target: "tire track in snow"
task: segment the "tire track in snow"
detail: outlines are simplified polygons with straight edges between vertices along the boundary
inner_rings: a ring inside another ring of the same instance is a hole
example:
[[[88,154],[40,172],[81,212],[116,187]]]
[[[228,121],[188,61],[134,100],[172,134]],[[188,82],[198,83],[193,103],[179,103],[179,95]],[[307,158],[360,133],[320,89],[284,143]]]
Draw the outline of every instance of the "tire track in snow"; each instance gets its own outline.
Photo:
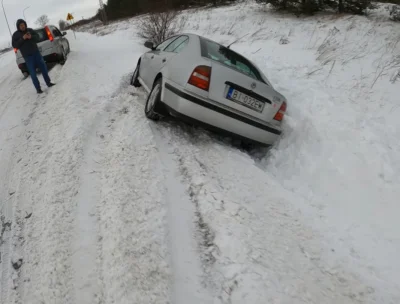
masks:
[[[100,262],[103,279],[103,285],[104,303],[129,304],[133,303],[160,304],[171,303],[171,277],[170,258],[167,242],[166,223],[167,211],[162,195],[163,185],[163,178],[159,171],[159,162],[157,152],[146,119],[142,116],[143,111],[138,112],[132,96],[123,93],[115,94],[111,101],[107,119],[104,123],[101,134],[102,139],[100,163],[103,169],[101,173],[101,198],[98,202],[97,207],[99,217],[101,248]]]
[[[13,79],[5,81],[3,81],[5,82],[0,84],[0,92],[4,93],[7,92],[5,95],[0,96],[0,101],[2,101],[0,104],[0,119],[2,119],[4,114],[6,113],[9,107],[12,103],[16,103],[21,97],[18,87],[20,84],[17,79]]]
[[[97,260],[98,254],[98,235],[97,212],[96,207],[101,194],[98,175],[101,170],[96,159],[98,156],[98,128],[103,117],[100,112],[94,119],[93,123],[88,126],[86,130],[87,137],[83,149],[83,158],[82,165],[80,169],[80,185],[76,199],[75,222],[75,228],[74,239],[72,245],[72,264],[74,272],[75,299],[79,299],[79,303],[101,303],[103,298],[102,291],[102,277],[99,272]]]
[[[185,172],[182,172],[179,155],[175,149],[171,149],[171,136],[165,131],[166,123],[157,124],[148,120],[148,124],[151,130],[157,147],[158,155],[160,162],[160,169],[163,173],[164,179],[164,200],[168,209],[168,226],[170,247],[174,281],[173,292],[173,304],[200,303],[214,303],[213,297],[209,289],[213,284],[208,276],[204,271],[206,267],[203,263],[202,243],[204,242],[203,234],[204,230],[198,226],[200,215],[193,200],[192,193],[182,181],[186,179]],[[144,106],[143,101],[146,100],[146,93],[141,89],[134,89],[132,95],[139,96],[142,102],[135,100],[136,109],[140,114],[144,116]]]
[[[153,181],[159,186],[149,191],[150,200],[157,192],[162,197],[159,202],[161,211],[166,210],[164,228],[168,242],[167,243],[170,255],[163,263],[170,262],[172,280],[168,285],[172,284],[171,297],[171,303],[178,304],[185,304],[189,303],[198,304],[213,303],[213,299],[206,286],[208,280],[203,271],[199,249],[196,239],[196,209],[192,202],[185,185],[181,183],[182,175],[175,151],[168,151],[168,137],[165,139],[158,126],[144,117],[143,110],[143,103],[137,100],[144,98],[142,90],[131,92],[127,91],[124,85],[120,88],[123,92],[120,95],[116,94],[113,103],[117,108],[113,110],[114,114],[111,114],[109,126],[113,131],[109,134],[105,133],[105,137],[123,147],[121,152],[113,147],[115,161],[120,166],[127,161],[125,157],[121,158],[120,154],[126,154],[128,149],[135,152],[132,156],[133,160],[127,162],[138,163],[143,167],[147,168],[148,159],[152,159],[154,173],[158,177]],[[133,188],[132,198],[140,196],[143,189]],[[127,143],[121,140],[121,134],[132,133]],[[148,228],[143,229],[142,224],[136,227],[143,231],[137,237],[142,240],[142,235]],[[140,179],[145,180],[148,173],[146,168],[141,175]],[[144,289],[141,303],[150,303],[143,295],[147,293]],[[140,221],[140,212],[135,212],[132,217]],[[106,301],[118,301],[116,296],[109,296]],[[134,131],[128,131],[127,127],[135,122]],[[119,170],[121,176],[125,175],[126,165]],[[109,264],[110,260],[105,251],[104,262]],[[141,150],[147,151],[147,159],[143,159]],[[116,213],[109,210],[106,214],[112,214],[112,217],[119,217]],[[142,263],[141,272],[146,270],[142,268],[153,268]],[[110,287],[107,278],[105,282],[106,290]],[[135,244],[140,247],[142,241],[135,240]],[[121,207],[125,209],[123,201],[118,199],[116,202],[123,203]],[[145,285],[150,278],[146,278],[141,285]],[[110,178],[114,178],[112,174],[104,173]],[[133,104],[126,104],[131,101],[134,94]],[[131,96],[127,98],[124,92],[129,93]],[[127,113],[126,117],[121,117],[122,113]],[[119,298],[119,302],[124,302],[124,298]],[[118,165],[114,165],[113,168],[117,171]],[[146,140],[137,140],[145,136]],[[115,181],[119,185],[120,177]],[[110,227],[111,222],[107,221],[107,226]],[[112,147],[109,141],[106,146]],[[130,181],[125,176],[125,182]],[[151,303],[158,301],[157,297]],[[125,191],[122,184],[121,191]],[[151,209],[152,203],[147,208]],[[104,215],[104,210],[99,212]],[[119,193],[114,195],[119,197]],[[106,235],[101,236],[106,239]],[[116,295],[119,291],[115,290]],[[111,118],[117,116],[120,118]]]
[[[17,191],[14,204],[18,207],[14,219],[18,224],[13,231],[13,242],[17,245],[14,249],[23,259],[23,264],[18,272],[20,277],[17,281],[17,294],[14,298],[15,303],[77,303],[73,298],[72,272],[69,258],[71,252],[73,200],[77,186],[78,178],[77,172],[80,166],[81,160],[80,146],[83,134],[76,133],[71,136],[67,133],[69,121],[65,119],[66,105],[60,97],[60,87],[54,87],[49,93],[30,101],[32,105],[32,111],[22,123],[25,133],[25,151],[21,155],[19,168],[15,170],[15,183],[22,191]],[[56,69],[51,75],[56,79],[61,69]]]
[[[1,233],[0,238],[0,272],[1,276],[0,285],[0,303],[8,303],[12,292],[12,281],[15,277],[12,271],[11,263],[12,259],[12,229],[16,225],[14,217],[13,198],[9,196],[11,186],[9,183],[12,177],[12,162],[4,171],[1,165],[0,167],[3,177],[1,180],[2,187],[0,187],[0,194],[2,198],[2,205],[0,211],[0,229]],[[0,153],[0,156],[2,160],[5,153]],[[13,153],[7,153],[9,157]]]
[[[0,273],[1,277],[0,282],[0,303],[8,303],[12,292],[12,283],[11,285],[13,274],[11,265],[12,255],[12,230],[16,225],[14,217],[14,208],[15,192],[12,187],[13,169],[15,165],[12,157],[15,152],[15,142],[11,141],[15,135],[15,132],[2,132],[0,135],[0,194],[1,201],[0,212]],[[0,128],[8,130],[10,126],[7,121],[3,121],[0,116]],[[10,193],[14,193],[11,196]]]
[[[0,228],[2,232],[0,243],[0,271],[1,275],[0,284],[0,303],[9,303],[13,302],[18,303],[20,290],[19,278],[21,269],[14,269],[12,265],[13,261],[22,258],[21,245],[24,241],[22,234],[27,216],[21,212],[21,200],[24,195],[24,190],[21,186],[22,175],[21,170],[22,165],[21,161],[24,156],[23,150],[26,139],[23,134],[27,129],[27,123],[33,116],[38,105],[37,101],[30,104],[27,91],[19,88],[20,82],[19,78],[7,75],[7,79],[0,84],[0,91],[9,93],[0,97],[2,101],[0,113],[0,197],[2,198],[0,212],[1,223]]]
[[[170,145],[163,134],[159,130],[160,126],[155,125],[153,122],[148,122],[151,128],[158,147],[160,161],[164,167],[165,189],[165,193],[164,197],[168,208],[169,220],[169,236],[172,259],[174,282],[173,303],[178,304],[184,304],[188,303],[199,304],[213,303],[212,297],[207,289],[207,279],[203,271],[204,267],[201,264],[200,254],[196,238],[198,232],[195,224],[197,211],[191,200],[186,190],[186,186],[179,181],[182,177],[177,158],[176,151],[169,149]]]
[[[247,155],[231,147],[216,144],[213,139],[201,132],[193,132],[189,128],[162,123],[161,138],[169,138],[169,148],[177,153],[180,166],[192,199],[205,223],[202,232],[206,242],[202,244],[205,261],[205,271],[214,284],[215,303],[227,304],[236,303],[265,303],[266,299],[271,303],[285,302],[296,303],[375,303],[377,300],[374,289],[357,274],[349,270],[345,262],[339,260],[321,235],[304,223],[301,215],[289,202],[288,195],[266,176]],[[211,233],[210,238],[206,235]]]
[[[71,123],[71,127],[65,129],[66,137],[72,137],[72,141],[75,148],[71,154],[76,158],[77,162],[73,172],[74,186],[69,209],[70,223],[70,246],[67,260],[70,271],[70,288],[67,303],[80,303],[85,304],[102,303],[102,278],[98,262],[98,227],[96,213],[96,207],[100,194],[100,189],[98,173],[100,169],[96,160],[99,144],[96,131],[102,121],[107,103],[102,97],[94,96],[90,99],[80,96],[79,98],[69,97],[71,89],[78,91],[85,88],[86,80],[81,81],[77,87],[74,82],[74,78],[69,78],[50,95],[48,99],[64,100],[65,113],[70,114],[68,110],[72,110],[76,115],[71,115],[70,119],[75,119],[75,123]],[[68,66],[54,68],[57,78],[66,77],[72,68]],[[75,79],[84,79],[81,74],[87,66],[83,65],[81,70],[75,71]],[[82,110],[90,107],[92,111],[82,111]]]

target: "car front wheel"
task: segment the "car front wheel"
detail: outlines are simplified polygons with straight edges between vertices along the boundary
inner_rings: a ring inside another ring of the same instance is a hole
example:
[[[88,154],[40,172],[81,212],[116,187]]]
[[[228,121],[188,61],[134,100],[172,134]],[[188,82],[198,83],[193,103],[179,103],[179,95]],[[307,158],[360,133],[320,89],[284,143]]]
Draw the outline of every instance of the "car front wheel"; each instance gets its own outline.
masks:
[[[135,87],[140,87],[141,85],[138,78],[139,78],[139,71],[140,65],[139,62],[133,74],[131,79],[131,83],[130,84]]]
[[[155,82],[151,91],[147,99],[147,100],[145,108],[145,114],[147,118],[154,120],[158,120],[160,117],[160,115],[154,111],[157,106],[161,101],[162,80],[161,78]]]

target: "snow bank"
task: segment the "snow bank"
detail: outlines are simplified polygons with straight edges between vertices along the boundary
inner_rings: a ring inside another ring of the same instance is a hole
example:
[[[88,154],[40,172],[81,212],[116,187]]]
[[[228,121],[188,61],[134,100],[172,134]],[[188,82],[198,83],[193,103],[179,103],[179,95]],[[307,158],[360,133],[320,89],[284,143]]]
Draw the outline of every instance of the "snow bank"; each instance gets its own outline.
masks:
[[[288,98],[289,110],[286,120],[284,136],[261,163],[267,175],[294,196],[290,199],[293,208],[300,209],[310,228],[316,229],[336,253],[326,255],[324,263],[337,262],[345,269],[356,272],[367,286],[359,300],[365,303],[394,303],[398,301],[398,275],[400,267],[395,254],[400,250],[397,221],[400,171],[399,123],[397,118],[399,82],[395,80],[400,68],[398,55],[400,50],[399,24],[386,21],[372,22],[365,17],[347,16],[341,18],[325,16],[300,20],[290,16],[281,16],[261,11],[258,6],[243,5],[239,8],[233,7],[199,13],[190,18],[189,30],[227,44],[240,39],[232,48],[246,55],[258,64],[266,72],[274,86]],[[269,199],[265,199],[265,204],[271,204]],[[288,44],[280,43],[284,38]]]

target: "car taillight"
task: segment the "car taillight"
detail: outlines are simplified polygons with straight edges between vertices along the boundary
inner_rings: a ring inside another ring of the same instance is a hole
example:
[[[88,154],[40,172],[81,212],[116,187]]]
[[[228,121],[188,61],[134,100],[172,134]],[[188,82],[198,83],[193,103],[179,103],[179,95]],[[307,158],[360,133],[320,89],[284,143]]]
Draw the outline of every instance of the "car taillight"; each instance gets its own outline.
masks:
[[[48,26],[45,26],[45,30],[49,40],[52,42],[54,39],[54,38]]]
[[[209,89],[211,74],[211,67],[207,66],[197,66],[192,73],[188,81],[188,83],[203,90],[208,91]]]
[[[14,52],[17,53],[18,51],[18,49],[16,48],[14,48]]]
[[[287,107],[287,106],[286,102],[283,102],[279,110],[276,114],[274,118],[274,120],[281,121],[282,121],[286,111]]]

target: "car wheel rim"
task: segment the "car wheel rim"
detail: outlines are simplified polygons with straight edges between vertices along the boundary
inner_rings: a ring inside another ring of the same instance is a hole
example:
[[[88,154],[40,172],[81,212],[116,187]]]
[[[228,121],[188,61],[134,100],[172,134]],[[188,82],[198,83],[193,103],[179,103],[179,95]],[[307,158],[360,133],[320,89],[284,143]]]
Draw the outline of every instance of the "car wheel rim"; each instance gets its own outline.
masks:
[[[158,95],[160,91],[160,86],[158,83],[154,88],[150,94],[149,99],[147,105],[147,112],[154,108],[154,106],[156,102]]]

